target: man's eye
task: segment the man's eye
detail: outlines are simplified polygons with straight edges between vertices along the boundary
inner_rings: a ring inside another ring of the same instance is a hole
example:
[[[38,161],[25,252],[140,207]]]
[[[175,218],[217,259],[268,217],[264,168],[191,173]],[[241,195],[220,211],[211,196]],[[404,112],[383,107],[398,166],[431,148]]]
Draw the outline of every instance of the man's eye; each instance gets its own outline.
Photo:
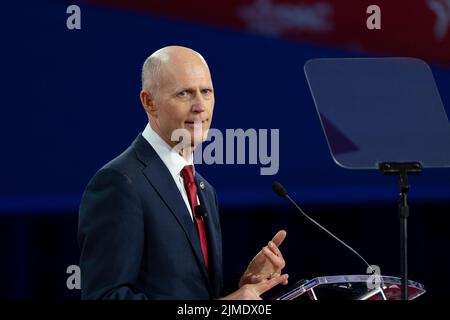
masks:
[[[210,95],[212,92],[212,90],[210,89],[203,89],[202,92],[203,94]]]
[[[179,97],[186,97],[188,94],[189,93],[185,90],[180,92],[176,95]]]

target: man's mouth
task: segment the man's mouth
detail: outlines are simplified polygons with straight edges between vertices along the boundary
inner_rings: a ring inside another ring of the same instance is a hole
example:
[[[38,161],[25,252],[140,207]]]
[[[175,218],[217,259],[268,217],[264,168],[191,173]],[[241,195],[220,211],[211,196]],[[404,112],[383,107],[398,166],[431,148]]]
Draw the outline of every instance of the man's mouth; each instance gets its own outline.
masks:
[[[199,120],[189,121],[185,121],[186,124],[190,126],[199,125],[205,125],[203,124],[207,123],[208,119],[204,120]]]

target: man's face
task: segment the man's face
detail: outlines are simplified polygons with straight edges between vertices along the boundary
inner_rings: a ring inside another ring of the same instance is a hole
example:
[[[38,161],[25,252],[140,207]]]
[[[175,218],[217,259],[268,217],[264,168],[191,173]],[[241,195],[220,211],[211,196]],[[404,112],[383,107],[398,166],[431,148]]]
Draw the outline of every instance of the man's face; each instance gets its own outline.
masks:
[[[195,56],[186,58],[178,57],[161,66],[159,87],[154,98],[154,110],[151,114],[150,119],[153,128],[170,146],[175,146],[178,142],[171,139],[172,133],[177,129],[187,129],[191,136],[190,145],[194,147],[203,141],[206,136],[212,120],[214,104],[214,95],[212,82],[208,68],[200,58]],[[194,134],[194,126],[197,131]]]

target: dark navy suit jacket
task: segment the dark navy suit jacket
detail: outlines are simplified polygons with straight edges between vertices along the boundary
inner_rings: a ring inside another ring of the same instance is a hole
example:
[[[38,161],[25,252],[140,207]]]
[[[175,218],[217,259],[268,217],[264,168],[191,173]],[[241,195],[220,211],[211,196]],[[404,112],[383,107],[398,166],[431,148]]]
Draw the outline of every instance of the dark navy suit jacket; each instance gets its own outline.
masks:
[[[195,226],[184,201],[169,171],[150,144],[140,134],[128,149],[97,172],[88,185],[83,195],[80,207],[78,236],[81,250],[80,262],[82,299],[213,299],[219,297],[222,286],[222,249],[220,225],[216,192],[210,184],[197,173],[195,178],[197,183],[199,200],[207,212],[206,225],[209,247],[209,273],[205,268],[202,253]],[[204,182],[204,188],[200,188],[200,181]]]

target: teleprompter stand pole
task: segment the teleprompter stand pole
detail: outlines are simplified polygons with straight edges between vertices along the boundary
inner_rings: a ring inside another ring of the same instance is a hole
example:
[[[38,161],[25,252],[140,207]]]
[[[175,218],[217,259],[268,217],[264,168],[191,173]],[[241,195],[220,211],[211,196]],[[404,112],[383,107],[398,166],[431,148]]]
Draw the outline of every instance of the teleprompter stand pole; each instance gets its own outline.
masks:
[[[417,162],[383,162],[379,164],[379,169],[386,175],[398,175],[399,189],[398,209],[400,222],[400,258],[401,280],[401,296],[402,300],[408,300],[408,270],[407,247],[407,241],[408,237],[407,228],[407,221],[409,214],[409,209],[407,201],[407,193],[410,188],[408,181],[408,175],[411,174],[417,175],[421,172],[422,168],[421,164]]]

